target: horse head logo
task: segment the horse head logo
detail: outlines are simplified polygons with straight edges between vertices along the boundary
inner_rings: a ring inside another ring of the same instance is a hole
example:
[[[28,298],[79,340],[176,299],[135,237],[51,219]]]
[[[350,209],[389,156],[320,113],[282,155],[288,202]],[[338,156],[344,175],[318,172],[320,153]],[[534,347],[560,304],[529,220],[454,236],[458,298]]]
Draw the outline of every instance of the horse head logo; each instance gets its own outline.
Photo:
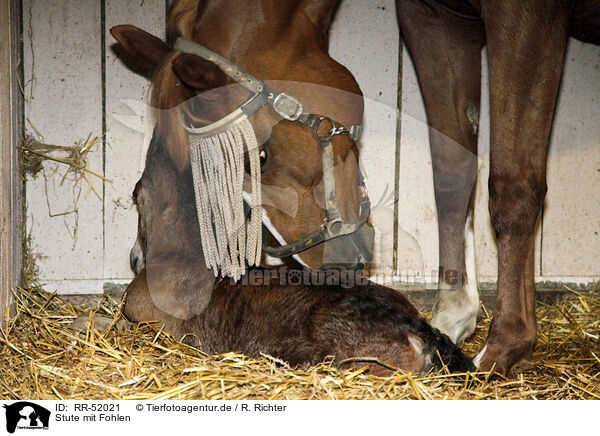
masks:
[[[8,405],[4,405],[6,416],[6,428],[9,433],[14,433],[17,428],[33,428],[48,429],[50,416],[51,412],[43,407],[31,402],[22,401]]]

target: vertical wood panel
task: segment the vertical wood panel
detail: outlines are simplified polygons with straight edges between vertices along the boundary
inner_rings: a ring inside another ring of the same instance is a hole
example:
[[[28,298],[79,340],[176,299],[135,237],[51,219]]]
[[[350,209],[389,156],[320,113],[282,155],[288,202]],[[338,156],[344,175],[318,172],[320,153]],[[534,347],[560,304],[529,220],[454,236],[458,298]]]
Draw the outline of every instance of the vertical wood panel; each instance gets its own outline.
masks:
[[[105,213],[104,217],[105,237],[104,278],[113,281],[127,281],[133,276],[129,266],[129,251],[135,240],[137,232],[137,213],[131,199],[131,193],[143,170],[143,155],[152,135],[153,124],[148,107],[149,81],[126,67],[110,47],[116,42],[109,32],[111,26],[122,24],[133,24],[159,37],[164,39],[166,5],[164,0],[146,0],[143,4],[118,0],[106,0],[105,34],[106,40],[106,156],[105,169],[107,178],[111,180],[113,184],[106,184],[105,195]]]
[[[54,144],[71,145],[91,134],[96,137],[102,134],[101,2],[94,0],[23,0],[25,94],[27,99],[25,109],[27,121],[26,131],[30,135],[42,134],[45,142]],[[50,291],[60,287],[68,280],[71,290],[82,292],[96,291],[97,283],[92,280],[103,278],[102,203],[82,180],[76,186],[71,175],[61,184],[62,175],[66,172],[66,166],[46,161],[44,165],[46,178],[41,174],[27,182],[27,217],[34,250],[42,256],[39,263],[42,281]],[[90,169],[101,175],[103,170],[102,146],[97,146],[89,155]],[[55,214],[71,211],[76,197],[77,213],[51,217],[48,212]],[[92,178],[97,193],[102,194],[102,181]]]
[[[478,175],[475,193],[474,216],[474,227],[476,238],[476,260],[479,282],[496,282],[497,272],[497,246],[489,212],[489,197],[488,188],[490,144],[490,114],[488,68],[487,51],[484,47],[482,55],[482,71],[480,118],[478,141]]]
[[[429,283],[437,281],[438,259],[438,236],[437,221],[431,165],[431,155],[429,149],[428,131],[425,110],[414,67],[405,47],[403,53],[401,134],[399,196],[398,268],[401,280],[416,283]]]
[[[375,258],[371,273],[388,277],[392,272],[394,206],[393,208],[396,122],[396,108],[398,84],[398,63],[399,41],[398,28],[394,12],[395,8],[393,0],[383,0],[368,2],[357,0],[344,0],[338,11],[330,32],[330,52],[333,58],[345,65],[354,75],[365,97],[365,107],[364,130],[361,142],[361,166],[367,178],[367,185],[372,204],[371,221],[376,228],[375,247]]]
[[[571,40],[568,49],[560,94],[556,111],[550,148],[548,171],[548,192],[545,210],[543,233],[542,271],[544,276],[555,277],[588,277],[587,281],[600,278],[600,83],[600,47]]]
[[[22,97],[19,86],[20,44],[20,17],[18,0],[0,0],[0,54],[0,119],[0,329],[4,326],[6,308],[12,300],[12,291],[20,280],[21,260],[21,197],[22,187],[17,149],[21,137]]]

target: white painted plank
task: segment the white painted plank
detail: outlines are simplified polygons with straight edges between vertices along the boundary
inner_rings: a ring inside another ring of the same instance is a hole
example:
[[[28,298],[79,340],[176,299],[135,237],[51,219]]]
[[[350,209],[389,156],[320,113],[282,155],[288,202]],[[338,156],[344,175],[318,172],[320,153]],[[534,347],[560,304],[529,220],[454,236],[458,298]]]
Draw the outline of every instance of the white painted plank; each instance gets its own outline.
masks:
[[[63,280],[46,280],[43,286],[47,289],[51,289],[58,290],[58,294],[63,295],[97,294],[102,293],[105,286],[108,282],[105,278],[98,279],[89,279],[81,280],[77,279]],[[116,285],[121,285],[123,288],[130,283],[131,279],[122,279],[118,280],[111,280],[109,284]]]
[[[6,309],[12,302],[12,290],[19,284],[22,257],[21,248],[22,231],[21,226],[21,198],[22,190],[17,148],[21,140],[22,96],[18,83],[18,69],[20,64],[19,25],[19,3],[15,0],[0,0],[0,28],[2,32],[0,36],[0,75],[3,79],[0,83],[0,326],[5,326],[4,322],[6,318]]]
[[[368,188],[372,204],[371,220],[376,229],[375,246],[375,256],[371,274],[390,276],[393,270],[393,206],[396,122],[396,107],[398,83],[398,59],[399,43],[398,28],[394,12],[395,8],[393,0],[382,0],[371,2],[356,0],[345,0],[340,6],[330,32],[330,52],[332,57],[347,67],[354,75],[365,97],[365,109],[364,130],[361,142],[361,167],[366,176]]]
[[[137,232],[137,213],[131,198],[132,191],[143,170],[143,159],[144,151],[151,137],[153,125],[148,108],[149,80],[129,70],[116,55],[110,47],[116,42],[109,32],[111,26],[122,24],[133,24],[159,37],[164,39],[165,25],[165,0],[147,0],[142,3],[118,0],[107,0],[105,20],[106,24],[106,137],[107,143],[105,169],[107,178],[113,182],[106,185],[105,198],[105,239],[104,278],[111,281],[133,277],[129,264],[129,252],[135,240]]]
[[[548,190],[543,229],[542,271],[545,276],[600,276],[600,166],[600,47],[571,40],[569,45],[551,140],[548,170]]]
[[[476,185],[474,212],[474,227],[476,238],[476,262],[479,282],[497,282],[497,246],[489,212],[489,196],[488,189],[490,142],[490,113],[487,50],[484,49],[482,55],[482,77],[481,96],[480,119],[478,141],[478,177]]]
[[[406,49],[404,47],[402,69],[402,103],[400,163],[399,200],[398,269],[400,280],[412,283],[437,283],[438,259],[438,234],[430,151],[425,110],[414,67]]]
[[[70,146],[91,134],[98,137],[102,135],[101,44],[101,19],[100,2],[93,0],[23,0],[25,94],[27,101],[25,109],[27,120],[26,132],[30,135],[36,135],[34,129],[41,133],[45,142]],[[103,278],[102,203],[82,180],[76,187],[70,175],[61,186],[61,179],[66,170],[64,165],[46,162],[44,166],[47,182],[42,174],[27,183],[27,222],[35,251],[41,255],[39,263],[42,282]],[[89,154],[90,169],[101,174],[103,162],[101,144]],[[78,213],[49,217],[49,211],[54,214],[72,211],[75,201]],[[101,180],[93,179],[95,189],[102,195]]]

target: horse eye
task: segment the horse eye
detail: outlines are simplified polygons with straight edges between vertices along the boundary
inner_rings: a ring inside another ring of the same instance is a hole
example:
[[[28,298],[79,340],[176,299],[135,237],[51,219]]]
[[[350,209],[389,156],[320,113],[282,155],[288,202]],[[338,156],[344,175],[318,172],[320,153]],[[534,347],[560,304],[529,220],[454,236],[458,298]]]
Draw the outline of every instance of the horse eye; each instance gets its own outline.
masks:
[[[260,161],[261,170],[266,163],[268,159],[268,153],[265,147],[260,151],[259,155]],[[249,160],[246,157],[245,162],[245,169],[246,173],[250,174],[251,172]]]
[[[259,153],[261,169],[266,163],[268,158],[268,154],[266,148],[263,148],[260,153],[260,155]]]

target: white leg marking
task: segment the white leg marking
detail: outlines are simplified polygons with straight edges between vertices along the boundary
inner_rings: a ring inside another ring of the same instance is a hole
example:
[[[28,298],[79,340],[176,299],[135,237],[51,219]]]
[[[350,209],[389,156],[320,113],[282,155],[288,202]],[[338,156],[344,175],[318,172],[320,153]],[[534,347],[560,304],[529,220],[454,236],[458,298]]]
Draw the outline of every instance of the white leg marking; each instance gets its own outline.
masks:
[[[460,346],[468,336],[474,332],[479,311],[479,293],[477,285],[477,277],[475,251],[475,242],[471,212],[467,217],[465,225],[465,256],[466,278],[461,289],[447,289],[447,284],[440,283],[440,291],[434,309],[434,316],[431,324],[449,337],[455,343]]]
[[[473,358],[473,362],[476,367],[479,368],[481,359],[487,348],[487,343],[478,354]]]

